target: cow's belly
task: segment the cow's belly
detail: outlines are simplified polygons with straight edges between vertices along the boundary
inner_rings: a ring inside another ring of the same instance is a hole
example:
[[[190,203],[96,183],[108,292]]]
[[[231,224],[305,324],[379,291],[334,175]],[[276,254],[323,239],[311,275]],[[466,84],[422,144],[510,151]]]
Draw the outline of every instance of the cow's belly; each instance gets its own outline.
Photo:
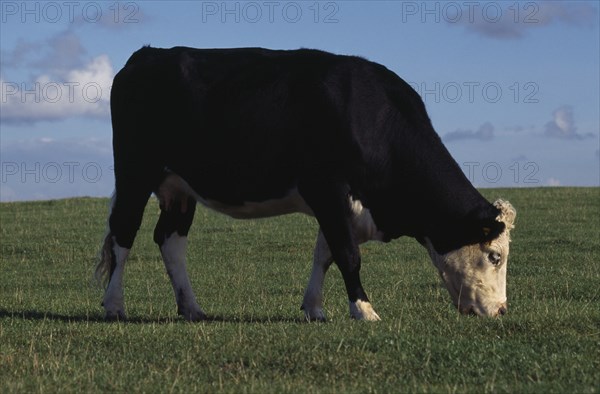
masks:
[[[179,203],[184,203],[190,195],[206,207],[227,215],[237,219],[243,219],[262,218],[276,216],[298,212],[313,215],[312,211],[305,202],[296,188],[289,190],[287,194],[280,198],[268,199],[260,202],[248,201],[239,204],[233,205],[218,201],[204,198],[191,188],[187,182],[176,174],[170,173],[163,181],[156,192],[158,198],[162,207],[170,208]]]
[[[299,194],[297,189],[291,189],[284,198],[271,199],[260,202],[251,202],[253,201],[244,202],[240,205],[230,205],[214,200],[206,200],[199,196],[195,196],[198,201],[209,208],[237,219],[263,218],[299,212],[312,215],[313,213]]]

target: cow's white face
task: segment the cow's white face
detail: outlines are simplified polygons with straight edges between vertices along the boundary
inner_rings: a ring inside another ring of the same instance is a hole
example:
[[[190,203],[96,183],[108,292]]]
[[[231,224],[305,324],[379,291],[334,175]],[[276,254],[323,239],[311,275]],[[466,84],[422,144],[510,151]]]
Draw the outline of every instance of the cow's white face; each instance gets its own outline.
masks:
[[[430,241],[426,239],[426,245],[433,262],[440,274],[452,298],[454,304],[463,315],[471,313],[483,316],[493,316],[504,315],[507,311],[506,279],[510,237],[510,231],[513,227],[516,212],[509,202],[498,200],[493,204],[502,211],[496,220],[505,223],[505,230],[496,238],[489,242],[465,246],[459,249],[440,255],[434,249]]]

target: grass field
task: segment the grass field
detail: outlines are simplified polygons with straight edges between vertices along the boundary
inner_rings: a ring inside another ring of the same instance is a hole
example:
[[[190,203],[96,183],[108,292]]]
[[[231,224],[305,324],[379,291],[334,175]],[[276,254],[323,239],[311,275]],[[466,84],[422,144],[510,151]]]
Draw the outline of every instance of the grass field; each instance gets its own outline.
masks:
[[[350,321],[340,273],[333,267],[325,283],[327,323],[305,323],[299,308],[311,265],[311,256],[317,229],[314,219],[298,215],[255,221],[236,221],[199,208],[190,236],[189,271],[200,304],[214,321],[190,324],[177,317],[173,293],[151,233],[159,210],[152,199],[126,268],[125,289],[128,322],[106,323],[102,320],[101,291],[91,283],[94,261],[104,230],[108,199],[86,199],[0,204],[0,392],[273,392],[488,392],[591,393],[600,392],[600,188],[548,188],[534,189],[483,190],[489,199],[501,196],[511,201],[518,211],[509,264],[508,284],[509,314],[498,320],[457,315],[425,252],[413,239],[401,239],[388,244],[367,243],[363,248],[363,283],[383,321],[375,323]]]

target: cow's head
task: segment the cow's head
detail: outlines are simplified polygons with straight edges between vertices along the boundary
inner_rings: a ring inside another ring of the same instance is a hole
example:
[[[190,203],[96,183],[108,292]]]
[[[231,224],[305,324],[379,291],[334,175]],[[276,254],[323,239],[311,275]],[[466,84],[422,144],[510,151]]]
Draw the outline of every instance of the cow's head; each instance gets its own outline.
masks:
[[[510,234],[516,215],[516,210],[506,201],[498,200],[493,204],[501,213],[494,219],[502,230],[499,234],[494,234],[493,238],[479,243],[467,245],[444,254],[438,254],[429,239],[425,239],[425,244],[434,264],[437,268],[452,298],[453,302],[461,313],[488,316],[504,315],[507,311],[506,283],[507,263],[509,251]],[[482,227],[484,233],[494,230],[487,227]]]

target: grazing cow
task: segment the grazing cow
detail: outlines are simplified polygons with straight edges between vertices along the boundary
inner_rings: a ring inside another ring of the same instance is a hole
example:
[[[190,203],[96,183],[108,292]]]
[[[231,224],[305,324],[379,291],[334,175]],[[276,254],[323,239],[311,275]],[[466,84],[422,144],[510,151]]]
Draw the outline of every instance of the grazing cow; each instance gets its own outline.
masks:
[[[206,316],[196,301],[186,270],[187,237],[197,202],[235,218],[257,218],[299,212],[314,216],[320,225],[310,278],[302,306],[307,319],[324,320],[322,289],[325,273],[334,260],[342,273],[353,319],[380,320],[361,285],[359,244],[372,240],[387,242],[403,235],[413,237],[426,247],[460,313],[494,316],[506,314],[506,274],[509,238],[516,211],[502,199],[492,204],[485,200],[467,179],[435,133],[419,95],[389,69],[359,57],[341,56],[315,50],[276,51],[256,48],[204,50],[180,47],[165,49],[145,47],[134,53],[114,79],[111,101],[116,188],[111,207],[107,231],[96,276],[108,282],[103,302],[107,319],[125,318],[122,281],[125,261],[132,246],[149,196],[156,193],[162,210],[154,234],[174,290],[179,314],[190,321],[203,320]]]

